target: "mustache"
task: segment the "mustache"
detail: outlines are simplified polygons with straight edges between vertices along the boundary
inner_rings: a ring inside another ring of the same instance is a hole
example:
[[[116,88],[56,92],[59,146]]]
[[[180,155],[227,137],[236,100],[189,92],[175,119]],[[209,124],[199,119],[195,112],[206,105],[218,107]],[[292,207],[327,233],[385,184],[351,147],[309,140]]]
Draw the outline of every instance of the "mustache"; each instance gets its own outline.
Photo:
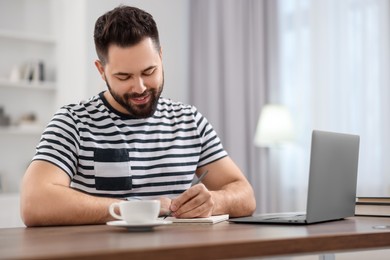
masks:
[[[140,94],[136,93],[130,93],[132,94],[128,93],[127,93],[123,95],[127,98],[142,98],[147,96],[154,93],[153,92],[152,90],[147,90],[145,91],[144,92]]]

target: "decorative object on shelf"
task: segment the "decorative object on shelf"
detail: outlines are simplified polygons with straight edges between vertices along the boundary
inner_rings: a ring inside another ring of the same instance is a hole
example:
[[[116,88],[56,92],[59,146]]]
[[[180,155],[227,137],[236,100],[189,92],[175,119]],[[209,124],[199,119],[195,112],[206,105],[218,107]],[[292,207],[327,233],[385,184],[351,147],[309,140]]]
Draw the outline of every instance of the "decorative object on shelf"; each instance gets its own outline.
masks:
[[[17,119],[15,123],[15,129],[21,133],[24,132],[24,133],[37,134],[41,134],[44,128],[44,126],[40,123],[36,114],[32,112],[31,112],[29,113],[24,114]]]
[[[26,62],[21,65],[17,65],[12,68],[10,73],[9,76],[9,81],[13,83],[27,82],[32,83],[41,83],[45,81],[46,80],[45,73],[45,65],[43,61],[37,60],[38,61],[34,61]]]
[[[36,123],[37,119],[37,117],[34,112],[33,114],[32,112],[30,113],[28,113],[21,116],[19,120],[19,123]]]
[[[22,75],[21,79],[25,81],[36,83],[37,82],[44,82],[45,80],[45,66],[43,62],[41,61],[33,61],[29,62],[26,62],[26,63],[22,65]]]
[[[0,126],[5,127],[3,126],[8,126],[10,125],[10,121],[11,121],[9,116],[5,114],[4,109],[4,107],[0,106]]]
[[[292,120],[291,115],[289,111],[285,106],[274,104],[268,104],[263,107],[261,112],[257,126],[255,137],[254,141],[256,145],[261,147],[278,146],[285,143],[292,142],[294,139],[294,129]]]
[[[15,83],[17,83],[21,81],[22,79],[22,75],[21,70],[19,66],[14,66],[11,71],[9,78],[10,82]]]

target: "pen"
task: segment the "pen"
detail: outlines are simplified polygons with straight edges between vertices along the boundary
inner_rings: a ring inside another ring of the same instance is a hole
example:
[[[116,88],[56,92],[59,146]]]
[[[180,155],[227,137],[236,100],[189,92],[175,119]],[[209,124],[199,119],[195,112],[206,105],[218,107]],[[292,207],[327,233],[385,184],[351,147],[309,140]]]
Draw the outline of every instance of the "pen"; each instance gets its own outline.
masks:
[[[207,169],[205,172],[201,174],[201,176],[195,181],[197,182],[194,182],[192,186],[200,183],[205,176],[207,175],[208,171]],[[172,211],[170,209],[166,215],[165,215],[163,219],[164,219],[171,215]]]
[[[207,174],[208,172],[208,170],[206,170],[197,180],[194,184],[195,185],[200,183]]]

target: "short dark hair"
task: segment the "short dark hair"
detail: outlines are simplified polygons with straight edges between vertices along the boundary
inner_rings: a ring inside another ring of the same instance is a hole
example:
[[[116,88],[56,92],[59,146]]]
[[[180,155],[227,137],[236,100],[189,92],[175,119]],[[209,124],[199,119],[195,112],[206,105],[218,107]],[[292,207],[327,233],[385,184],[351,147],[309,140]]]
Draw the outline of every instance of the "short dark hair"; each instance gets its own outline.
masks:
[[[138,8],[134,7],[121,5],[99,17],[95,23],[94,36],[95,47],[99,60],[104,64],[106,63],[108,54],[108,48],[112,43],[121,47],[130,47],[137,44],[147,37],[151,38],[157,50],[160,51],[160,44],[157,26],[151,14],[148,13]]]

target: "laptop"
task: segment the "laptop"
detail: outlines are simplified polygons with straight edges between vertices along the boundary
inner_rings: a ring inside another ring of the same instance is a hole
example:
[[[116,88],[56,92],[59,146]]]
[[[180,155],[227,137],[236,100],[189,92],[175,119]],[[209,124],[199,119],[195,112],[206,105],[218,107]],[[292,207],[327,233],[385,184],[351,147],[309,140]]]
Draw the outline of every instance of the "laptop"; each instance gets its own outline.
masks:
[[[228,221],[235,223],[267,223],[290,224],[309,224],[342,219],[347,217],[354,216],[355,210],[358,165],[359,149],[359,136],[355,135],[314,130],[312,131],[308,192],[306,212],[279,213],[255,215],[247,217],[233,218]]]

